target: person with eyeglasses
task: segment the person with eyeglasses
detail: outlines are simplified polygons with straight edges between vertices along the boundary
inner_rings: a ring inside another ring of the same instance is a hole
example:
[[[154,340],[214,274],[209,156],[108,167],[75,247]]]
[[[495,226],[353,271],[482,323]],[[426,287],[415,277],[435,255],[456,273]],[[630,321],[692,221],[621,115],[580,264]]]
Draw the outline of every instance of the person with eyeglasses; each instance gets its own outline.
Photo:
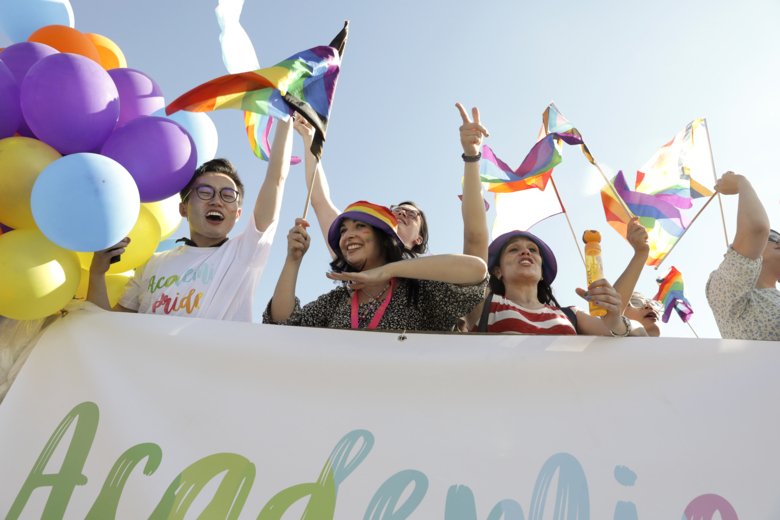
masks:
[[[767,214],[758,196],[747,178],[730,171],[718,179],[715,190],[725,195],[738,194],[737,225],[734,240],[717,269],[711,273],[706,286],[707,299],[723,338],[780,341],[780,291],[776,288],[780,278],[780,233],[771,229]]]
[[[277,126],[266,176],[260,188],[247,227],[232,237],[227,238],[242,214],[244,187],[235,168],[227,159],[214,159],[201,165],[180,192],[179,214],[188,220],[190,236],[179,240],[184,244],[154,255],[136,271],[115,308],[110,307],[104,278],[112,258],[123,253],[130,242],[127,237],[114,247],[95,253],[92,261],[87,299],[105,309],[110,310],[251,322],[254,315],[252,305],[255,287],[266,265],[277,226],[285,183],[288,174],[292,147],[292,122],[280,121]]]
[[[660,328],[658,324],[662,309],[662,304],[656,300],[654,300],[644,297],[640,292],[634,292],[628,301],[628,305],[625,308],[623,314],[632,321],[642,326],[647,336],[656,337],[660,337]],[[632,331],[637,328],[632,326]]]

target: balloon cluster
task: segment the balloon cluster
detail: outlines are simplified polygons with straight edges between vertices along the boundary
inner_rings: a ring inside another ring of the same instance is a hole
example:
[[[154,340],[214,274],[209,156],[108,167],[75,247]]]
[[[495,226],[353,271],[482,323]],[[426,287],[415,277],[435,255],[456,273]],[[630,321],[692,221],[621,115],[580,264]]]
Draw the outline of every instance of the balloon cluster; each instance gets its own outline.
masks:
[[[213,158],[217,147],[217,130],[206,114],[178,114],[172,118],[164,117],[165,100],[156,81],[137,69],[128,68],[124,54],[112,40],[100,34],[82,33],[74,28],[73,12],[68,0],[0,0],[0,27],[15,43],[0,51],[0,315],[14,319],[36,319],[52,314],[66,305],[74,296],[85,297],[92,252],[110,247],[129,235],[132,243],[106,276],[111,303],[115,304],[129,278],[128,272],[144,263],[179,225],[178,192],[189,180],[197,164]]]

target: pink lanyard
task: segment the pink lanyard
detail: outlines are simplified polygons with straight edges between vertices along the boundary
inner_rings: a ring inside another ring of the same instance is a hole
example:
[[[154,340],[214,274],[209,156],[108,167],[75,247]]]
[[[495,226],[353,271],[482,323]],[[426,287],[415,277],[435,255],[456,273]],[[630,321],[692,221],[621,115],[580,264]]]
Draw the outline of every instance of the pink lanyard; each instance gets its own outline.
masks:
[[[370,330],[375,329],[378,325],[386,310],[391,300],[396,281],[393,277],[390,282],[390,287],[388,293],[380,306],[374,314],[367,328]],[[358,312],[359,305],[358,298],[358,291],[355,291],[352,296],[351,309],[351,329],[359,329]]]

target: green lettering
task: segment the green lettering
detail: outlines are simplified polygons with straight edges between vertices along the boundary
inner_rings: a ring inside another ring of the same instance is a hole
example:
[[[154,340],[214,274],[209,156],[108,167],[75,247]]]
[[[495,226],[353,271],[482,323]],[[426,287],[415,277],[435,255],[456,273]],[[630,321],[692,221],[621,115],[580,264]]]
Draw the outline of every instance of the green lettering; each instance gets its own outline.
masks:
[[[63,518],[76,485],[85,485],[88,479],[82,473],[84,465],[96,433],[99,420],[99,410],[95,403],[86,401],[76,406],[66,415],[47,442],[12,505],[6,518],[12,520],[19,518],[33,491],[40,487],[52,487],[41,518]],[[45,468],[66,432],[75,420],[75,427],[73,436],[58,473],[44,473]]]
[[[254,464],[241,455],[229,453],[220,453],[205,457],[197,461],[182,471],[169,486],[160,502],[150,516],[150,520],[170,520],[183,519],[194,500],[211,480],[221,473],[225,474],[212,499],[198,518],[217,518],[229,520],[238,518],[249,493],[256,473]]]
[[[107,520],[115,518],[120,498],[127,480],[134,469],[144,458],[148,459],[142,472],[146,475],[150,475],[158,468],[162,458],[162,451],[158,445],[151,443],[144,443],[132,447],[120,456],[109,473],[105,481],[100,493],[86,517],[86,520]]]

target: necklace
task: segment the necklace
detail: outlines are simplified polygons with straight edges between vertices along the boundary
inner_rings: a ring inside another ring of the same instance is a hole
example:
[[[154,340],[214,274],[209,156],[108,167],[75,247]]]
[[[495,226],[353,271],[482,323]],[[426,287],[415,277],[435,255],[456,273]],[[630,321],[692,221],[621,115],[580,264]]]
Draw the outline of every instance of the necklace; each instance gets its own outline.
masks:
[[[377,302],[378,304],[380,298],[386,293],[390,286],[389,280],[382,289],[381,291],[374,295],[364,289],[362,290],[363,294],[367,295],[369,298],[368,302],[364,302],[366,303]]]

